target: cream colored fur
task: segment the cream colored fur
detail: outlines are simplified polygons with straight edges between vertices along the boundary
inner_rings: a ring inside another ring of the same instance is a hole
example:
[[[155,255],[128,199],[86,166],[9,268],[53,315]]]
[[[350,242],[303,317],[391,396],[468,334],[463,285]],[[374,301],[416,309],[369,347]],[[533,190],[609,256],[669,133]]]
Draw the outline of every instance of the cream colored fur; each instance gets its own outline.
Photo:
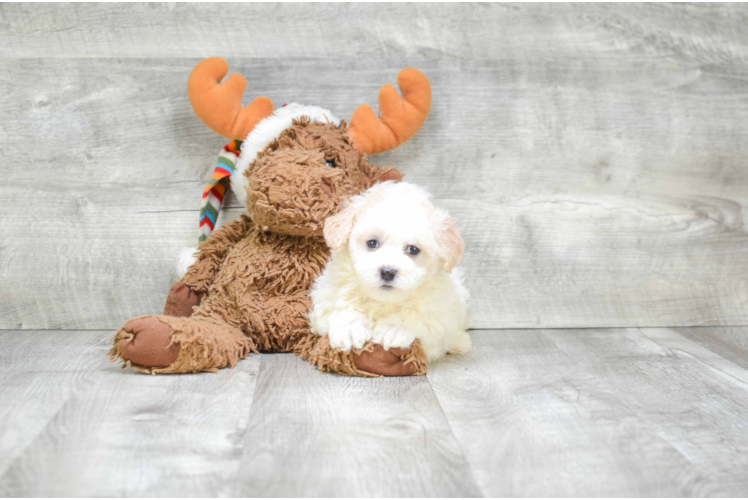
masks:
[[[407,347],[418,338],[431,362],[449,353],[464,353],[470,349],[467,314],[468,292],[462,282],[462,274],[457,267],[463,248],[463,243],[453,221],[446,212],[434,206],[425,190],[412,184],[389,182],[376,185],[361,195],[354,197],[342,211],[328,219],[325,226],[325,237],[333,252],[328,266],[315,282],[311,292],[313,305],[310,315],[311,330],[316,334],[329,337],[331,346],[345,351],[362,347],[367,340],[373,340],[388,349],[392,347]],[[381,270],[386,268],[397,271],[393,281],[384,281]],[[415,256],[408,253],[410,245],[420,250]],[[377,240],[377,248],[370,248],[367,242]]]

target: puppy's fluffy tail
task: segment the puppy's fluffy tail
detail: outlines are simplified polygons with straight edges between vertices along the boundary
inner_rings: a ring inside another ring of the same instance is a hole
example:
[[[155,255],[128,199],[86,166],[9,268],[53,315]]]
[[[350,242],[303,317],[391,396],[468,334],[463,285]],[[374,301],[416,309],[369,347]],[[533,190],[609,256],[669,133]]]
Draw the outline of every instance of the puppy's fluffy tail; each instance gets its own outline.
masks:
[[[472,346],[471,340],[467,332],[461,331],[456,337],[454,341],[448,350],[448,354],[463,354],[471,350]]]
[[[197,249],[196,247],[190,247],[182,249],[179,254],[177,261],[177,275],[180,280],[186,273],[188,269],[197,259],[196,255]]]

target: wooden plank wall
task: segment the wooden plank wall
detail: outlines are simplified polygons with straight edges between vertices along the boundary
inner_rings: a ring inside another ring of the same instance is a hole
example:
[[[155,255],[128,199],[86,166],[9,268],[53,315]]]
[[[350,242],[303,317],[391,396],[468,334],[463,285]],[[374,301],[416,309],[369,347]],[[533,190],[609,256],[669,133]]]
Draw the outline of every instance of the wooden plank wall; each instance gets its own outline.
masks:
[[[249,97],[265,94],[278,104],[291,100],[322,105],[347,118],[358,103],[376,104],[376,91],[406,65],[421,68],[433,82],[434,110],[418,135],[400,149],[374,157],[376,163],[398,165],[411,181],[427,186],[461,223],[468,247],[464,262],[472,295],[475,328],[739,325],[748,323],[748,238],[744,221],[748,198],[748,9],[738,4],[534,5],[505,4],[373,5],[4,5],[0,5],[0,261],[0,329],[114,329],[129,317],[161,310],[179,250],[195,241],[199,195],[222,141],[193,116],[184,90],[189,69],[203,57],[220,54],[249,79]],[[230,198],[230,217],[241,212],[241,202]]]

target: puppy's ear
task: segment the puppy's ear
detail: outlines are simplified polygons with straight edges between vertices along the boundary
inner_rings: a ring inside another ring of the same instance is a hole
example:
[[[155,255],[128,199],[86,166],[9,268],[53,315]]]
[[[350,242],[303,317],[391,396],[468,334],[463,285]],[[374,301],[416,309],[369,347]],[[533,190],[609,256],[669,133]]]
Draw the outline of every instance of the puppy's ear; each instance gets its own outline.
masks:
[[[391,180],[398,182],[402,181],[403,177],[402,173],[394,167],[381,167],[373,174],[371,183],[372,187],[375,183]]]
[[[437,241],[439,245],[439,254],[443,261],[445,270],[449,273],[460,261],[464,250],[464,244],[454,219],[445,215],[440,224],[440,228],[437,232]]]
[[[356,206],[349,201],[345,201],[343,210],[331,216],[326,219],[323,232],[326,243],[333,251],[338,252],[342,250],[347,244],[356,218]]]

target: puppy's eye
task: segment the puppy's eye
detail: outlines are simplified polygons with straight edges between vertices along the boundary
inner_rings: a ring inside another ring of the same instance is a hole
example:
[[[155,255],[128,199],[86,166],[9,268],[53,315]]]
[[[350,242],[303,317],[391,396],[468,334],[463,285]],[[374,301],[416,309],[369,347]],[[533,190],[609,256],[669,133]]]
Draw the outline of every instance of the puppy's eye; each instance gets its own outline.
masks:
[[[335,168],[336,166],[335,160],[333,159],[328,159],[327,161],[326,159],[326,164],[328,167]]]
[[[412,245],[408,245],[406,248],[406,252],[410,255],[414,256],[418,254],[420,251],[420,249]]]
[[[373,249],[374,249],[378,248],[379,244],[378,240],[374,239],[370,239],[372,240],[368,240],[367,243],[368,248]]]

